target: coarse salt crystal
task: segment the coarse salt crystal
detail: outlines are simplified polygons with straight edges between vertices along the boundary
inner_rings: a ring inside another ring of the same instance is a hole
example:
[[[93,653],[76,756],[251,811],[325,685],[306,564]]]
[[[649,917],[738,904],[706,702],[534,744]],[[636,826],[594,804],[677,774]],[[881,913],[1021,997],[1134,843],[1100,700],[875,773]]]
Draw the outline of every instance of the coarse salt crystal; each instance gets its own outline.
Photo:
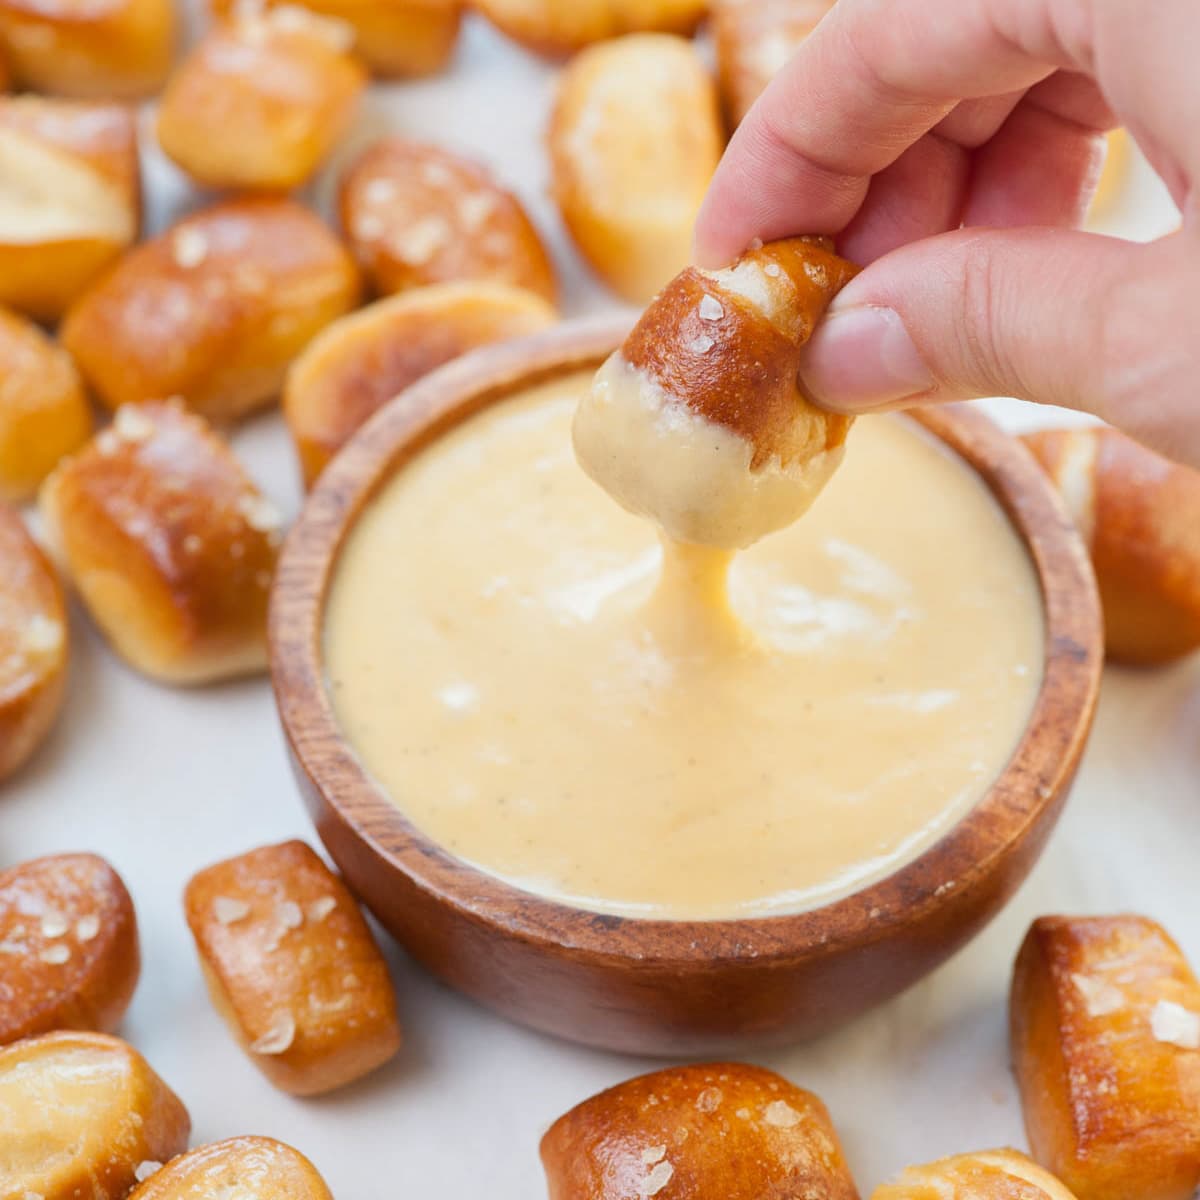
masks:
[[[666,1144],[660,1144],[644,1149],[641,1156],[643,1163],[651,1166],[658,1163],[665,1157],[667,1149]]]
[[[100,932],[101,924],[99,916],[95,914],[90,914],[81,918],[77,923],[75,929],[76,938],[81,942],[89,942],[95,939]]]
[[[466,229],[471,232],[477,231],[492,213],[496,206],[495,198],[490,194],[482,192],[468,194],[460,199],[458,207],[459,216]]]
[[[355,236],[364,241],[374,240],[382,236],[386,230],[386,225],[383,219],[374,213],[366,213],[357,218],[354,223],[354,230]]]
[[[647,1197],[656,1195],[666,1187],[675,1172],[671,1162],[661,1161],[653,1168],[639,1186],[639,1194]]]
[[[296,1027],[294,1018],[290,1012],[284,1011],[276,1015],[269,1029],[249,1046],[252,1053],[268,1056],[273,1056],[281,1054],[291,1047],[295,1039]]]
[[[41,950],[39,956],[40,960],[48,965],[63,965],[67,963],[72,955],[70,949],[66,944],[59,943]]]
[[[197,534],[187,534],[183,541],[183,548],[186,554],[193,555],[199,553],[203,545],[202,539]]]
[[[764,245],[763,239],[759,237],[755,237],[751,241],[748,247],[749,252],[756,252],[762,249]]]
[[[1164,1000],[1157,1003],[1152,1011],[1150,1021],[1152,1033],[1157,1041],[1177,1046],[1186,1049],[1200,1049],[1200,1015],[1187,1009],[1176,1003]]]
[[[764,1112],[764,1119],[768,1124],[781,1128],[791,1128],[801,1121],[801,1115],[784,1100],[776,1100],[767,1106]]]
[[[764,265],[764,272],[768,277],[777,278],[782,275],[782,269],[777,263],[771,262]]]
[[[710,1113],[716,1110],[723,1100],[723,1094],[719,1088],[707,1087],[700,1092],[695,1102],[695,1106],[700,1112]]]
[[[415,265],[422,265],[429,262],[440,249],[449,242],[451,234],[450,227],[442,217],[428,217],[417,223],[401,234],[391,239],[391,244],[397,255],[406,261]]]
[[[246,492],[239,497],[237,507],[249,526],[258,532],[271,533],[279,531],[283,525],[283,516],[277,507],[266,497],[252,492]]]
[[[201,264],[208,255],[209,247],[207,239],[200,230],[188,226],[177,231],[172,240],[172,254],[177,265],[185,269],[191,269]]]
[[[149,439],[155,433],[155,424],[136,404],[125,404],[119,407],[113,421],[113,429],[118,438],[125,442],[136,443]]]
[[[751,1111],[745,1107],[737,1109],[735,1115],[740,1119],[745,1120],[751,1118]]]
[[[725,310],[721,302],[711,295],[706,294],[700,302],[698,314],[701,319],[707,321],[717,321],[723,318],[725,314]]]
[[[396,198],[397,190],[397,185],[394,180],[387,178],[377,178],[369,181],[363,188],[363,200],[370,205],[386,205]]]
[[[22,638],[22,644],[26,653],[37,656],[52,654],[61,647],[64,639],[64,631],[61,623],[38,612],[32,616],[25,627]]]
[[[304,915],[299,905],[292,901],[283,901],[276,907],[276,914],[280,924],[286,929],[294,930],[300,928],[304,921]]]
[[[43,915],[41,919],[41,931],[44,938],[55,939],[65,936],[69,929],[69,923],[61,914],[50,912]]]
[[[135,1178],[139,1183],[143,1182],[161,1170],[163,1165],[162,1163],[154,1160],[145,1160],[138,1165],[135,1171]]]
[[[319,923],[325,920],[337,907],[337,899],[331,896],[325,896],[311,903],[308,910],[308,918],[315,923]]]
[[[213,914],[218,923],[224,926],[232,925],[248,917],[251,911],[250,905],[244,901],[218,895],[213,901]]]
[[[701,355],[707,354],[713,348],[715,344],[714,340],[710,337],[702,335],[692,341],[689,348],[692,352]]]
[[[1086,1012],[1089,1016],[1098,1017],[1113,1013],[1124,1007],[1125,997],[1121,990],[1101,979],[1081,973],[1072,973],[1072,982],[1083,998]]]

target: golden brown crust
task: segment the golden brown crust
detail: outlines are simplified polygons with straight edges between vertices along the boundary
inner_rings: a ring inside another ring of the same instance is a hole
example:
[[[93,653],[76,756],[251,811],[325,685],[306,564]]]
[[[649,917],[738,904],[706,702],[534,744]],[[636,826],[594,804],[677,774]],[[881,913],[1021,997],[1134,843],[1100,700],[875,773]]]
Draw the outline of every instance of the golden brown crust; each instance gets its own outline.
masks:
[[[707,274],[690,267],[668,284],[643,315],[622,348],[627,363],[654,382],[671,399],[742,436],[753,448],[752,469],[774,458],[787,466],[843,444],[853,419],[815,409],[798,388],[799,352],[835,294],[856,274],[856,267],[835,255],[827,240],[796,239],[774,243],[746,253],[731,270]],[[737,280],[748,280],[754,299],[737,287]],[[764,311],[757,300],[767,297],[772,311]]]
[[[692,33],[707,13],[708,0],[571,0],[570,4],[557,0],[473,0],[474,7],[508,36],[539,53],[553,57],[567,56],[593,43],[639,32]]]
[[[904,1169],[896,1181],[882,1185],[872,1195],[872,1200],[1076,1200],[1061,1182],[1022,1153],[1011,1148],[959,1155]]]
[[[288,365],[320,329],[355,306],[361,293],[357,269],[347,249],[315,215],[288,200],[244,199],[225,202],[200,211],[129,253],[70,310],[61,337],[91,385],[108,406],[179,396],[193,409],[213,419],[231,419],[262,405],[278,394]]]
[[[1084,918],[1044,917],[1033,923],[1017,958],[1011,996],[1012,1053],[1032,1153],[1082,1200],[1107,1200],[1114,1196],[1137,1196],[1149,1200],[1186,1200],[1200,1181],[1200,986],[1178,947],[1158,924],[1140,916]]]
[[[243,1049],[274,1086],[296,1095],[322,1094],[351,1082],[391,1059],[401,1045],[395,997],[387,966],[353,897],[341,881],[304,842],[292,842],[256,850],[204,870],[189,883],[185,898],[186,913],[216,1005]]]
[[[541,1154],[548,1181],[550,1200],[622,1200],[659,1195],[664,1200],[698,1200],[719,1195],[724,1200],[761,1200],[765,1197],[820,1196],[824,1200],[857,1200],[857,1192],[826,1109],[818,1098],[765,1069],[734,1062],[671,1068],[635,1078],[590,1098],[557,1120],[541,1141]]]
[[[177,29],[174,0],[93,0],[85,5],[76,0],[0,0],[0,41],[5,42],[18,83],[35,91],[81,98],[108,99],[134,99],[151,95],[160,88],[172,61]]]
[[[25,502],[33,497],[43,479],[65,455],[77,449],[88,439],[92,425],[91,411],[80,378],[69,356],[36,325],[0,308],[0,501]]]
[[[452,56],[458,38],[463,6],[460,0],[266,0],[269,5],[296,4],[313,12],[346,22],[355,32],[355,52],[377,76],[388,78],[428,75],[441,70]],[[238,0],[213,0],[212,6],[216,15],[227,15],[235,10]]]
[[[3,953],[5,986],[0,987],[0,1045],[56,1030],[90,1030],[110,1033],[120,1023],[133,996],[141,970],[137,923],[132,901],[122,880],[106,861],[91,854],[67,854],[33,860],[0,873],[0,949]]]
[[[137,236],[141,218],[140,177],[135,119],[132,110],[120,105],[21,96],[0,98],[0,193],[5,199],[5,217],[0,222],[0,302],[43,320],[55,320]]]
[[[80,454],[65,461],[42,487],[41,506],[48,528],[89,611],[118,653],[142,672],[168,683],[193,684],[262,669],[266,661],[265,633],[268,596],[283,519],[263,497],[226,444],[202,420],[176,404],[146,404],[121,408],[111,428],[100,433]]]
[[[5,1136],[5,1197],[39,1196],[44,1200],[113,1200],[129,1193],[143,1164],[167,1161],[186,1149],[191,1121],[182,1103],[135,1050],[120,1040],[100,1033],[52,1033],[0,1049],[0,1126]]]
[[[335,453],[374,412],[428,372],[479,346],[541,331],[556,321],[555,310],[538,296],[516,288],[487,283],[462,283],[423,288],[378,302],[335,323],[314,341],[290,371],[284,395],[284,413],[298,452],[306,485],[311,485]]]
[[[292,190],[310,178],[349,124],[366,81],[366,73],[350,52],[354,33],[349,27],[291,6],[262,13],[250,13],[213,27],[172,75],[158,108],[157,135],[164,152],[195,180],[209,187],[254,190]]]
[[[834,5],[835,0],[713,0],[712,13],[720,86],[727,119],[732,128],[739,123],[776,73],[781,69]]]
[[[339,200],[341,225],[376,292],[388,294],[426,285],[464,280],[485,280],[525,288],[554,303],[558,295],[554,268],[538,233],[517,197],[498,185],[484,167],[436,147],[391,136],[369,147],[352,165],[341,182]]]
[[[55,571],[28,534],[19,513],[0,502],[0,781],[15,772],[45,740],[57,717],[64,700],[68,658],[69,634],[64,595]]]
[[[268,1138],[240,1137],[201,1147],[181,1156],[153,1174],[132,1193],[129,1200],[210,1200],[217,1195],[235,1195],[241,1200],[332,1200],[328,1187],[311,1162],[291,1147]]]
[[[602,278],[624,299],[643,303],[690,261],[693,224],[724,145],[715,87],[695,48],[681,37],[644,33],[597,45],[578,55],[561,74],[549,135],[554,193],[566,224],[579,249]]]
[[[1200,472],[1167,460],[1113,429],[1097,428],[1039,431],[1024,439],[1065,497],[1089,544],[1104,609],[1107,652],[1112,659],[1138,665],[1154,665],[1172,661],[1200,648]]]

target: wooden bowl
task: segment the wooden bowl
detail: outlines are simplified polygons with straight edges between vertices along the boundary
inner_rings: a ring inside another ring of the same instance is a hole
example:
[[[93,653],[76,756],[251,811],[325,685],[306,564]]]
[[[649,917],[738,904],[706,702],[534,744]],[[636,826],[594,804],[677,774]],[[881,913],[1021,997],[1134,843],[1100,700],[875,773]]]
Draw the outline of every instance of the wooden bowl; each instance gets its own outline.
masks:
[[[338,551],[359,513],[392,471],[466,417],[526,386],[597,364],[621,341],[628,326],[610,321],[559,328],[531,339],[484,349],[429,376],[375,416],[323,474],[284,550],[274,591],[270,627],[273,684],[296,772],[321,837],[348,880],[387,929],[437,977],[515,1021],[592,1046],[653,1055],[717,1054],[752,1043],[816,1036],[895,995],[944,961],[997,913],[1034,864],[1067,796],[1092,720],[1102,660],[1101,617],[1087,554],[1053,491],[1025,449],[974,411],[932,407],[915,417],[982,475],[1022,536],[1041,580],[1046,636],[1044,680],[1025,733],[1000,777],[974,809],[938,843],[896,873],[842,900],[795,915],[701,922],[652,920],[591,913],[523,892],[454,858],[411,825],[363,769],[339,728],[328,696],[322,658],[324,607]]]

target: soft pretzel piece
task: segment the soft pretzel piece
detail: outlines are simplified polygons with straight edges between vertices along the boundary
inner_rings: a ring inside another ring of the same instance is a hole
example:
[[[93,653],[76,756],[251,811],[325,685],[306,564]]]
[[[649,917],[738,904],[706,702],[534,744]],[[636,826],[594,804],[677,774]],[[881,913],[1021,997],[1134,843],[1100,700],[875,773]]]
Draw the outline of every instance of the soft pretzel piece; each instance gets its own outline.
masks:
[[[733,267],[710,274],[690,267],[672,281],[649,307],[621,349],[606,362],[577,411],[573,431],[576,454],[584,470],[631,512],[652,518],[675,541],[736,549],[791,523],[806,510],[840,462],[851,419],[815,408],[798,389],[799,352],[837,291],[854,276],[856,268],[835,255],[828,240],[796,238],[748,251]]]
[[[1124,187],[1130,170],[1131,150],[1131,139],[1127,130],[1122,127],[1110,131],[1107,135],[1106,153],[1103,168],[1093,199],[1089,216],[1102,218],[1114,207]]]
[[[343,21],[354,30],[356,53],[376,75],[386,78],[427,75],[441,70],[447,63],[455,48],[461,22],[462,0],[265,0],[271,6],[286,4],[297,5],[315,13]],[[220,16],[234,11],[246,0],[213,0],[213,9]]]
[[[820,1099],[767,1070],[734,1062],[671,1068],[635,1078],[592,1097],[557,1120],[542,1139],[541,1154],[549,1185],[550,1200],[614,1200],[658,1196],[663,1200],[761,1200],[765,1197],[819,1197],[823,1200],[857,1200],[857,1192],[828,1114]]]
[[[334,454],[375,411],[430,371],[479,346],[537,332],[556,322],[556,311],[540,297],[520,289],[492,283],[457,283],[417,289],[379,302],[341,319],[319,336],[291,368],[284,393],[284,413],[298,453],[306,485],[311,486]]]
[[[5,45],[17,83],[34,91],[88,99],[134,99],[149,96],[160,88],[171,63],[178,28],[173,0],[29,0],[0,0],[0,41]]]
[[[92,414],[78,374],[68,354],[55,344],[38,326],[13,313],[0,308],[0,501],[25,502],[34,496],[40,483],[61,458],[83,444],[91,433]]]
[[[579,54],[562,73],[549,133],[554,192],[566,224],[580,250],[600,276],[624,299],[643,303],[690,261],[693,225],[724,145],[715,87],[695,48],[683,38],[645,33],[603,43]]]
[[[1140,666],[1166,663],[1200,649],[1200,472],[1167,460],[1111,428],[1096,427],[1039,431],[1024,438],[1063,496],[1091,553],[1105,615],[1107,652],[1111,659]]]
[[[238,1200],[333,1200],[328,1187],[311,1162],[296,1150],[282,1143],[263,1137],[240,1137],[198,1148],[181,1156],[150,1175],[131,1195],[129,1200],[212,1200],[216,1197],[234,1197]]]
[[[1014,1064],[1032,1154],[1083,1200],[1138,1197],[1142,1200],[1187,1200],[1200,1182],[1200,986],[1178,947],[1158,924],[1141,916],[1077,918],[1045,917],[1034,922],[1017,957],[1011,995],[1011,1039]]]
[[[243,1049],[274,1087],[296,1095],[314,1095],[334,1090],[378,1068],[393,1057],[401,1043],[394,991],[387,966],[355,901],[338,876],[303,842],[261,848],[204,870],[191,880],[185,895],[186,913],[215,1005]]]
[[[834,5],[837,0],[713,0],[713,31],[716,44],[719,80],[726,115],[731,127],[738,125],[774,76],[789,60]]]
[[[288,365],[318,331],[358,304],[361,283],[351,254],[316,216],[291,200],[238,198],[201,210],[129,253],[71,309],[62,330],[62,341],[95,391],[108,406],[179,396],[197,412],[216,420],[233,419],[263,405],[278,395]]]
[[[474,6],[509,37],[540,53],[555,57],[568,55],[595,42],[641,32],[661,32],[687,35],[694,31],[707,12],[707,0],[570,0],[570,4],[557,0],[474,0]]]
[[[19,513],[0,501],[0,781],[15,772],[43,742],[55,722],[64,700],[68,658],[68,624],[64,595],[54,569],[30,537]]]
[[[1076,1200],[1061,1182],[1022,1153],[1010,1148],[991,1151],[959,1155],[908,1168],[893,1182],[877,1187],[870,1200]]]
[[[208,187],[253,190],[293,190],[311,177],[348,126],[366,82],[366,72],[352,55],[353,31],[346,23],[315,15],[302,8],[290,6],[236,15],[230,22],[215,25],[173,74],[159,105],[157,135],[164,152],[195,180]]]
[[[282,529],[282,517],[257,489],[227,445],[198,417],[174,403],[123,406],[110,428],[103,431],[78,455],[66,460],[43,485],[40,504],[47,526],[90,613],[118,653],[141,672],[166,683],[197,684],[257,671],[264,667],[268,595]]]
[[[140,972],[139,938],[134,907],[123,881],[108,863],[92,854],[65,854],[33,860],[0,873],[0,945],[4,966],[4,985],[0,987],[0,1046],[39,1034],[65,1029],[110,1032],[118,1026],[133,996]]]
[[[438,148],[399,137],[388,137],[372,145],[355,161],[342,180],[339,199],[341,223],[372,286],[382,294],[457,280],[486,280],[526,288],[553,303],[558,296],[553,266],[539,234],[518,199],[495,182],[488,171],[478,164]]]
[[[141,214],[139,165],[134,114],[125,106],[23,96],[0,98],[0,302],[42,320],[56,320],[95,278],[138,237]]]
[[[0,1050],[0,1194],[13,1200],[37,1196],[44,1200],[113,1200],[127,1195],[144,1172],[186,1150],[191,1121],[182,1103],[135,1050],[119,1039],[101,1034],[70,1032],[29,1039]]]

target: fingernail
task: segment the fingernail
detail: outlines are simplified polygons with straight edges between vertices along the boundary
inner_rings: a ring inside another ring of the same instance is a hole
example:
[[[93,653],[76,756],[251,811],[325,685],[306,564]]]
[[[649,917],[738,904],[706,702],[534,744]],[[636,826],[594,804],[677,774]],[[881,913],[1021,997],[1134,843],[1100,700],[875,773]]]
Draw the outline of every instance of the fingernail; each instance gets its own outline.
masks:
[[[803,355],[799,376],[807,392],[821,406],[848,413],[860,413],[888,407],[932,389],[934,379],[897,312],[887,307],[859,306],[831,312],[816,330]]]

